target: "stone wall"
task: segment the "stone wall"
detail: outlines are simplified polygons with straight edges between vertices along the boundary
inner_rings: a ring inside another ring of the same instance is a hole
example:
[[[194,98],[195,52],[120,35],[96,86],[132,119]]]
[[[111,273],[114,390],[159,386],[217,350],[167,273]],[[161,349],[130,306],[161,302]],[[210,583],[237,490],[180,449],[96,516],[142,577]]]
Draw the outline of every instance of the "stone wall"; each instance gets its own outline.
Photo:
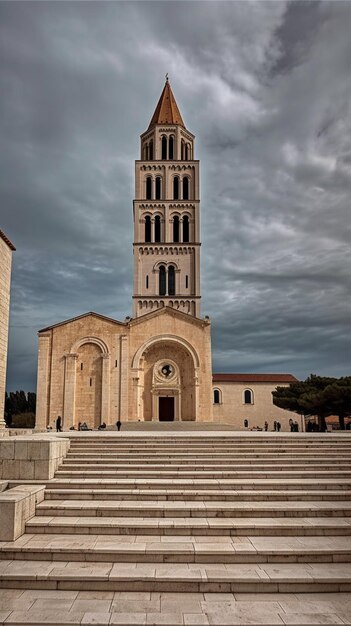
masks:
[[[263,429],[266,420],[268,423],[268,430],[273,430],[273,424],[275,420],[280,422],[283,431],[290,431],[289,419],[297,419],[301,431],[301,421],[300,416],[275,406],[272,399],[272,392],[278,384],[283,387],[285,385],[281,383],[247,383],[223,382],[213,385],[213,389],[218,389],[220,392],[220,404],[213,404],[213,418],[214,422],[229,424],[233,425],[237,430],[249,430],[257,426]],[[244,393],[247,388],[253,392],[253,404],[245,404],[244,399]],[[245,427],[244,420],[248,420],[248,427]]]
[[[0,230],[0,427],[3,420],[4,412],[7,358],[9,319],[10,297],[11,270],[12,260],[12,248],[3,237]]]

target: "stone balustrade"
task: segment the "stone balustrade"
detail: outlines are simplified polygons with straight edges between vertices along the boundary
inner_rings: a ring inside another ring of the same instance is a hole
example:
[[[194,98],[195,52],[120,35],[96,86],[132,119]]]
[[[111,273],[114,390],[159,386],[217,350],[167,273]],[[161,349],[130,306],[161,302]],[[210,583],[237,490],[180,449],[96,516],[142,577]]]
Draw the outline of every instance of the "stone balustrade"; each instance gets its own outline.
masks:
[[[36,505],[44,500],[45,485],[27,485],[16,486],[15,488],[3,491],[0,495],[0,541],[14,541],[25,533],[25,524],[30,518],[34,517]]]

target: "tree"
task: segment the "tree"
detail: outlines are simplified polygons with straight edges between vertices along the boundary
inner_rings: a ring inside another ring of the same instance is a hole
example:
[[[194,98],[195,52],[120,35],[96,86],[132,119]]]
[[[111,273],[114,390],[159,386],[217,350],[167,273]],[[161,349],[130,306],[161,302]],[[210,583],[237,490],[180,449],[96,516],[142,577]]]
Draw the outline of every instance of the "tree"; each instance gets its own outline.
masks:
[[[314,415],[318,416],[319,425],[322,431],[326,431],[326,416],[333,414],[332,406],[335,406],[336,398],[339,397],[334,388],[334,395],[327,396],[324,391],[328,388],[336,385],[339,380],[329,377],[322,377],[311,374],[305,381],[300,381],[296,383],[291,383],[289,387],[278,387],[272,392],[273,396],[273,403],[277,406],[284,409],[295,412],[301,415]],[[331,396],[335,399],[332,405]]]
[[[340,429],[345,430],[345,417],[351,417],[351,376],[348,377],[343,377],[328,385],[323,392],[323,399],[328,408],[328,415],[337,415],[339,418]]]

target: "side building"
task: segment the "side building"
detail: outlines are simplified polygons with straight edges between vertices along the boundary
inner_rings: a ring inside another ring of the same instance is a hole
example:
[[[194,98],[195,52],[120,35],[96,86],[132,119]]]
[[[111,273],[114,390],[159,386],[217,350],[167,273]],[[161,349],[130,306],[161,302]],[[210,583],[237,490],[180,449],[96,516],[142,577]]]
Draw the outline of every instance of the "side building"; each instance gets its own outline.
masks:
[[[11,275],[12,263],[12,254],[15,248],[4,232],[0,230],[0,430],[5,429],[4,413],[7,361],[9,325],[10,300]]]

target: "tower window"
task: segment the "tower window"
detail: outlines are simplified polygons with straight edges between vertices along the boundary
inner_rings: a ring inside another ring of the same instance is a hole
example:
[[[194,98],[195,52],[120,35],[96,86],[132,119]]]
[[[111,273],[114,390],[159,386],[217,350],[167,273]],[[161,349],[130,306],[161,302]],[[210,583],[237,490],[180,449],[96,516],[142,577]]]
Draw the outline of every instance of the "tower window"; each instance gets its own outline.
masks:
[[[175,242],[179,242],[179,218],[178,216],[174,216],[173,221],[173,241]]]
[[[161,179],[160,177],[156,177],[156,199],[159,200],[161,199]]]
[[[185,278],[185,285],[186,289],[187,289],[189,285],[188,284],[189,280],[188,282],[188,275],[186,275]]]
[[[167,158],[167,140],[166,136],[162,136],[161,144],[161,148],[162,160],[166,160]]]
[[[184,243],[188,243],[189,241],[189,217],[187,216],[186,215],[183,219],[183,241]]]
[[[145,242],[147,243],[151,242],[151,218],[150,216],[146,216],[145,219]]]
[[[161,265],[159,269],[159,295],[162,296],[166,295],[166,269],[164,265]]]
[[[153,140],[150,140],[149,147],[149,160],[153,160],[154,157],[153,152]]]
[[[155,242],[157,242],[157,243],[161,241],[161,220],[160,216],[156,216],[155,219]]]
[[[174,157],[174,137],[172,134],[169,138],[169,154],[168,156],[171,161]]]
[[[250,389],[246,389],[244,392],[244,404],[253,404],[253,393]]]
[[[168,271],[168,295],[172,296],[175,295],[175,270],[174,266],[170,265]]]
[[[188,200],[189,198],[189,179],[188,177],[184,177],[183,180],[183,198],[184,200]]]
[[[147,274],[146,279],[146,289],[150,288],[149,287],[149,277]]]
[[[152,179],[149,175],[146,179],[146,199],[152,200]]]
[[[175,200],[179,199],[179,177],[177,176],[175,176],[173,180],[173,199],[175,199]]]

